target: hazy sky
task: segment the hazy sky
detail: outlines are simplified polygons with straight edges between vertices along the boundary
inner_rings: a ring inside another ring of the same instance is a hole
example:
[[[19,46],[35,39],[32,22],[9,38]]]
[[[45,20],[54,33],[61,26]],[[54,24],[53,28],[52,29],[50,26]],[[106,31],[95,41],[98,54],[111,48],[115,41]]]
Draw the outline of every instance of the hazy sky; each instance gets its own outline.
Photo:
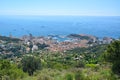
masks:
[[[0,0],[0,15],[73,15],[77,16],[75,15],[86,16],[120,16],[120,0]]]

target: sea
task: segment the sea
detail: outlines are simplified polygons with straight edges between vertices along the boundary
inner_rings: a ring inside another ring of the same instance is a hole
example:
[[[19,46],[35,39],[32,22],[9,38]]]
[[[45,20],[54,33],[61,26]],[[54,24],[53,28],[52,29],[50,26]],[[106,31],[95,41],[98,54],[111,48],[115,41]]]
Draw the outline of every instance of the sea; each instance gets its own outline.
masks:
[[[78,34],[87,34],[96,36],[101,38],[103,37],[107,37],[120,38],[120,16],[28,16],[19,15],[15,16],[0,16],[0,35],[4,36],[8,36],[11,35],[16,37],[20,37],[24,35],[28,35],[31,34],[35,36],[40,36],[57,35],[61,35]]]

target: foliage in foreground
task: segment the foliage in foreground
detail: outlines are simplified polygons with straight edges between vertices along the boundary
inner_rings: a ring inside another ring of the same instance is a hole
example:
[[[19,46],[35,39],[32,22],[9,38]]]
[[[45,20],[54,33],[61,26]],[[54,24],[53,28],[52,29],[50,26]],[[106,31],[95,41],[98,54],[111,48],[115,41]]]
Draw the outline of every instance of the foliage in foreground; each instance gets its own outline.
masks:
[[[23,69],[18,69],[18,67],[14,64],[10,63],[10,61],[4,60],[0,60],[0,80],[14,80],[21,79],[27,75],[21,70]]]
[[[22,68],[24,72],[28,72],[28,73],[30,76],[33,75],[33,74],[36,70],[41,68],[41,62],[39,58],[32,56],[27,56],[23,57],[23,58],[21,62]]]
[[[120,75],[120,41],[115,41],[113,42],[108,46],[105,54],[104,55],[104,56],[106,60],[107,61],[113,64],[112,69],[113,72],[119,75]]]
[[[99,70],[98,68],[97,70],[90,67],[81,68],[77,68],[65,69],[67,70],[63,69],[61,70],[56,69],[52,69],[48,68],[47,69],[43,69],[40,71],[35,72],[35,74],[33,76],[22,79],[25,80],[118,80],[114,74],[112,72],[108,66],[99,66]]]

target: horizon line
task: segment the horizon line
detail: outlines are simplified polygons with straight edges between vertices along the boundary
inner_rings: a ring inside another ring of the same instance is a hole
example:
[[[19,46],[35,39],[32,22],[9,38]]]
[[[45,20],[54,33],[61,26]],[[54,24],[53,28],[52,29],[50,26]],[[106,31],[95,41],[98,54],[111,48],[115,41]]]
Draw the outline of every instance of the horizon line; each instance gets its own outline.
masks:
[[[85,17],[83,16],[94,17],[120,17],[120,15],[0,15],[1,16],[74,16],[72,17],[77,16],[83,17],[81,16]]]

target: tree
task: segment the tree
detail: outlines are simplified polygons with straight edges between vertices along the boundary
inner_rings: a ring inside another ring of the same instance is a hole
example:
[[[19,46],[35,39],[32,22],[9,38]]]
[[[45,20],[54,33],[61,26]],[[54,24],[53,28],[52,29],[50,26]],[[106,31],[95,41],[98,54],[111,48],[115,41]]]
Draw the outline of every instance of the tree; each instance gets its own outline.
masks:
[[[111,43],[107,48],[107,50],[105,56],[106,60],[112,63],[113,64],[112,69],[113,72],[120,75],[120,41],[115,41]]]
[[[12,63],[9,62],[11,61],[4,60],[0,60],[0,80],[14,80],[21,79],[26,75],[22,70],[18,68],[16,64]]]
[[[21,64],[22,62],[22,68],[24,72],[28,72],[28,73],[30,76],[33,75],[34,71],[35,71],[41,68],[41,63],[40,59],[33,56],[26,56],[22,59]]]

